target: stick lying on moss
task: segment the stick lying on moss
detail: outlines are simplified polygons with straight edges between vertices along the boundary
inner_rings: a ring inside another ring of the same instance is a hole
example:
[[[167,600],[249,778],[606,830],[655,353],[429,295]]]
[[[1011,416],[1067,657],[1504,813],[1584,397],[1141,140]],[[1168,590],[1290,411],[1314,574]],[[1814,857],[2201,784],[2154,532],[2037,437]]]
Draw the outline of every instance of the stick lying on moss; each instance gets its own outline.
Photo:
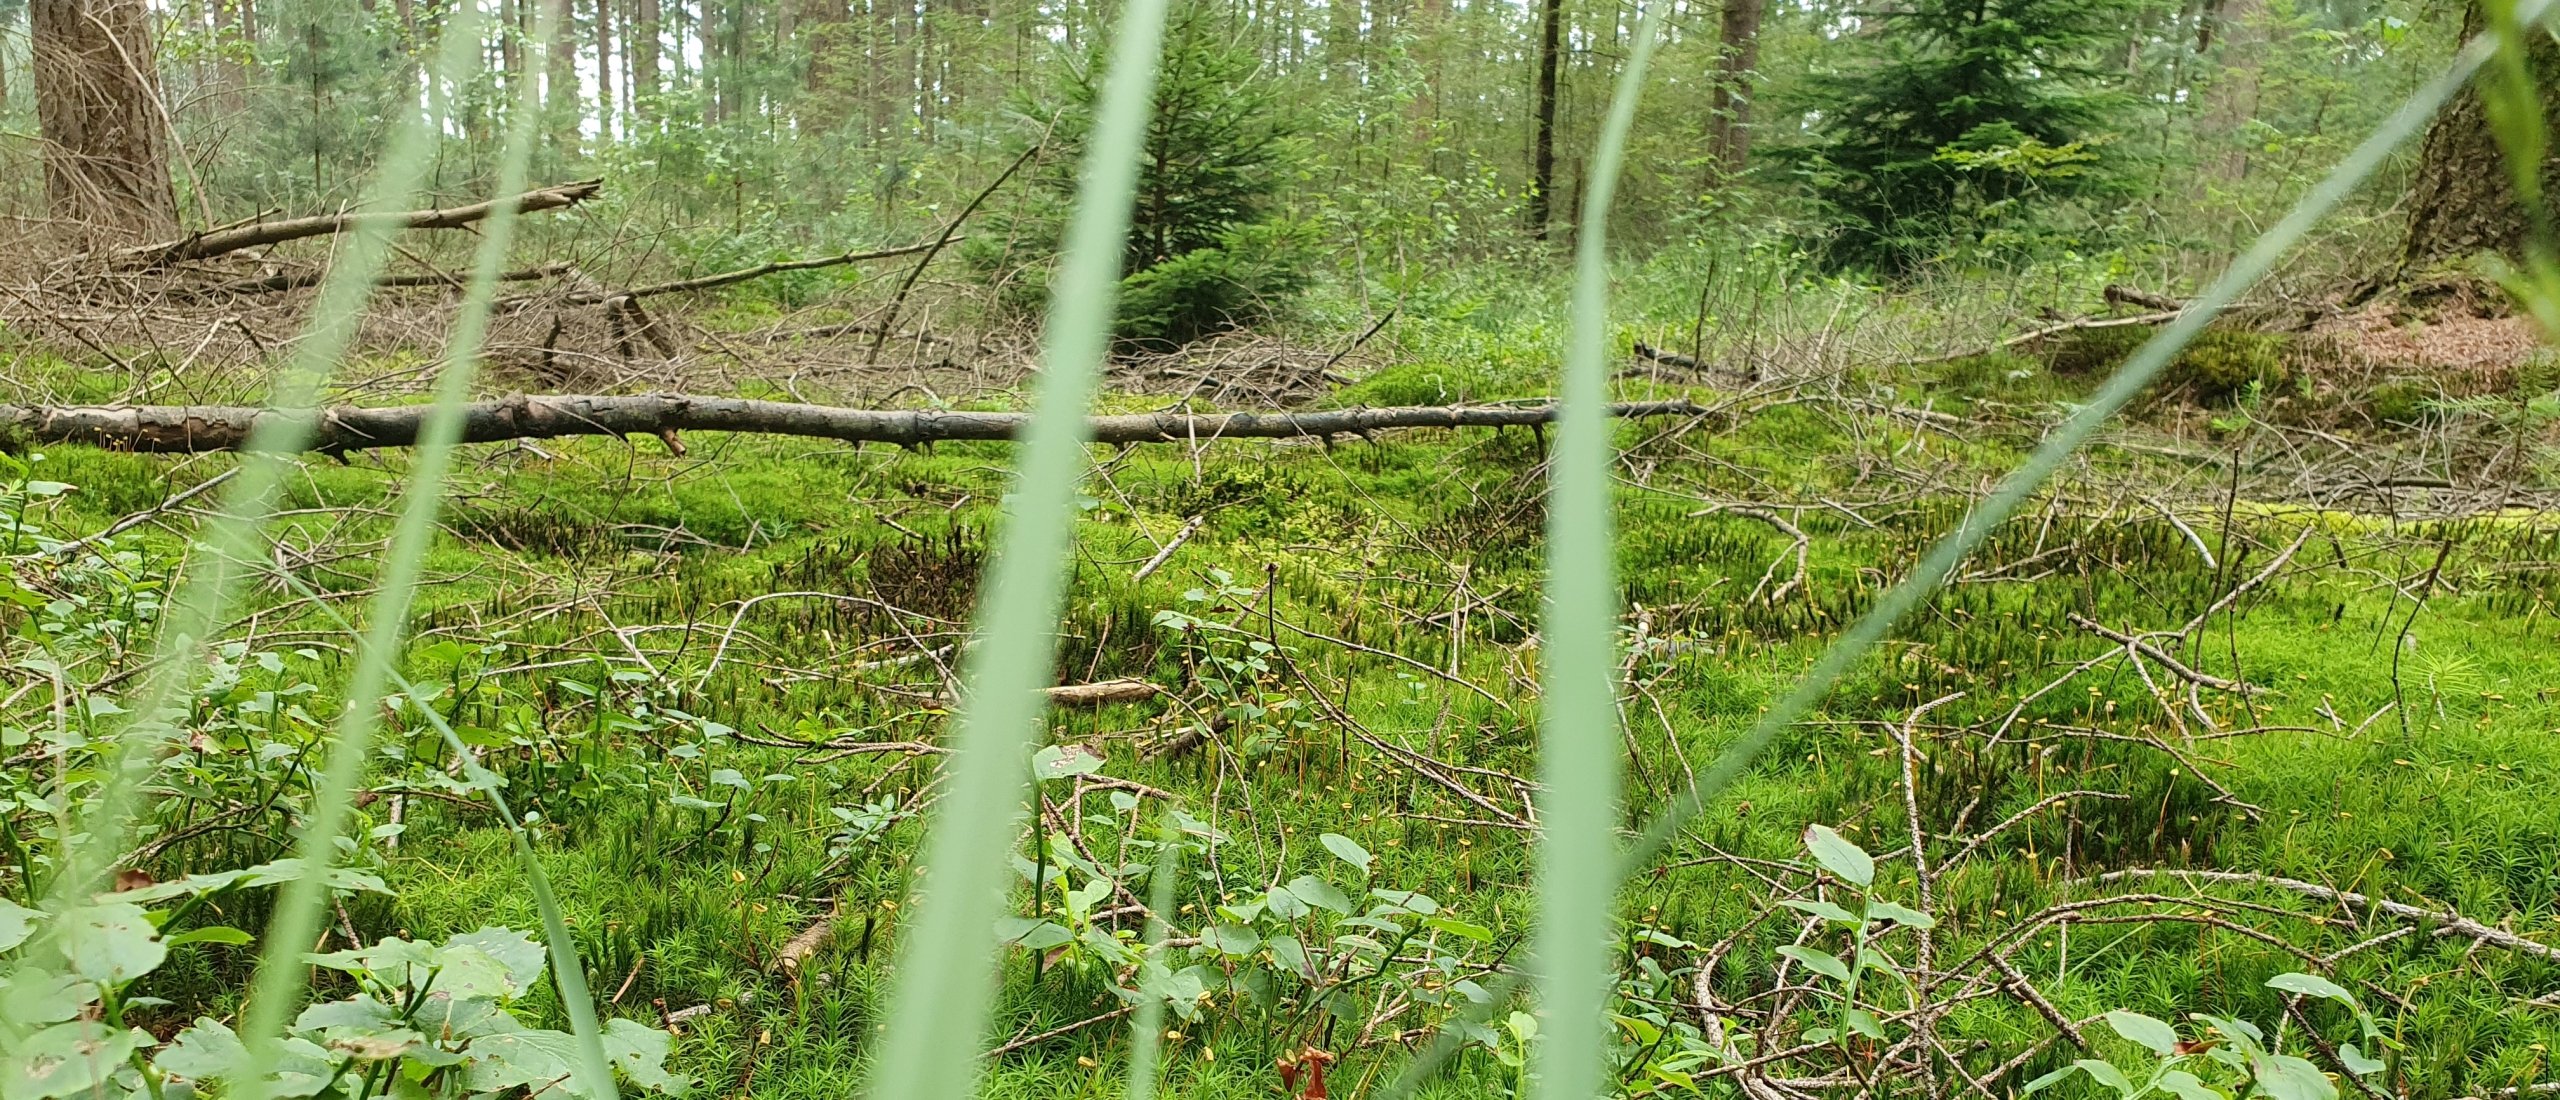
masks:
[[[871,410],[680,394],[626,396],[522,395],[471,404],[465,408],[463,442],[492,442],[584,435],[656,435],[681,454],[678,432],[713,431],[783,435],[914,446],[933,442],[1011,439],[1030,419],[1022,413]],[[1387,429],[1534,426],[1554,419],[1553,404],[1363,408],[1306,412],[1168,413],[1096,416],[1090,421],[1094,442],[1113,444],[1360,435]],[[261,421],[286,417],[281,411],[239,406],[106,406],[44,407],[0,405],[0,432],[34,444],[79,443],[134,452],[187,453],[243,449]],[[341,407],[321,411],[303,449],[326,453],[414,445],[431,407],[415,405],[379,408]],[[1619,418],[1702,415],[1706,410],[1686,400],[1615,404],[1609,412]]]

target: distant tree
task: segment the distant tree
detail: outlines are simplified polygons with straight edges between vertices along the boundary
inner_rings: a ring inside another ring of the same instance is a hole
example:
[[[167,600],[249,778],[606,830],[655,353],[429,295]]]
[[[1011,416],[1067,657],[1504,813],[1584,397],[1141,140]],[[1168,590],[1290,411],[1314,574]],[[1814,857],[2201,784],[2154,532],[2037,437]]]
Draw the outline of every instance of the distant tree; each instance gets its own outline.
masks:
[[[1255,54],[1232,38],[1232,23],[1214,0],[1182,0],[1169,18],[1153,111],[1148,124],[1127,249],[1118,334],[1124,344],[1173,345],[1261,321],[1305,287],[1310,260],[1302,232],[1279,216],[1278,199],[1299,156],[1297,127]],[[1040,178],[1049,199],[1038,234],[1054,241],[1064,203],[1074,195],[1073,169],[1092,128],[1102,66],[1096,57],[1068,79],[1063,104],[1049,108],[1028,100],[1020,105],[1025,115],[1056,119],[1051,139],[1055,150]]]
[[[1554,142],[1557,110],[1559,49],[1562,26],[1565,17],[1561,0],[1544,0],[1539,23],[1539,43],[1536,55],[1534,126],[1532,140],[1532,176],[1527,215],[1532,235],[1544,240],[1550,222],[1555,170]]]
[[[1790,152],[1831,221],[1827,250],[1835,262],[1905,274],[1956,241],[1967,228],[2015,213],[2036,199],[2069,195],[2109,181],[2109,125],[2127,100],[2116,87],[2123,69],[2107,59],[2126,39],[2126,0],[1914,0],[1905,7],[1864,17],[1876,21],[1842,45],[1849,63],[1810,74],[1804,95],[1813,137]]]
[[[1751,140],[1752,105],[1758,64],[1760,27],[1766,12],[1767,0],[1724,0],[1719,19],[1720,30],[1708,126],[1710,150],[1716,174],[1729,178],[1740,174],[1748,165]]]

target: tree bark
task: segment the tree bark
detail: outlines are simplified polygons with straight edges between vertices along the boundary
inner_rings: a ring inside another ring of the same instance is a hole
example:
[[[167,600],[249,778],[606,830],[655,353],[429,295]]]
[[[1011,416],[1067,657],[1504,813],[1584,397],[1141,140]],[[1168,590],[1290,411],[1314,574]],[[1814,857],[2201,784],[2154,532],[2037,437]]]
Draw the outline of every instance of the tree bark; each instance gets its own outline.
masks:
[[[151,32],[152,12],[145,0],[33,0],[29,8],[34,80],[49,202],[56,216],[80,225],[91,235],[147,236],[167,234],[178,224],[167,158],[168,144]]]
[[[145,268],[213,257],[246,249],[346,231],[371,222],[386,222],[403,229],[456,228],[485,219],[498,205],[493,201],[455,207],[375,214],[353,213],[334,214],[259,223],[190,235],[177,240],[127,250],[122,257]],[[528,213],[572,206],[593,196],[601,189],[602,179],[563,184],[521,194],[514,199],[518,211]]]
[[[466,406],[461,442],[474,443],[581,436],[657,435],[681,453],[677,432],[689,431],[743,432],[915,446],[942,441],[990,441],[1016,438],[1032,418],[1024,413],[869,410],[702,396],[660,394],[636,396],[522,395]],[[1182,443],[1241,438],[1326,438],[1392,429],[1527,426],[1552,422],[1557,407],[1546,404],[1345,409],[1305,413],[1143,414],[1099,416],[1089,419],[1090,441],[1103,444]],[[250,407],[166,406],[39,407],[0,405],[0,430],[38,444],[79,443],[132,452],[187,453],[243,449],[261,425],[289,421],[287,412]],[[416,405],[385,408],[343,407],[320,411],[299,435],[296,449],[328,453],[415,445],[431,407]],[[1612,417],[1700,416],[1704,408],[1682,400],[1611,405]]]
[[[2468,261],[2482,254],[2519,255],[2529,229],[2529,219],[2513,194],[2512,174],[2490,129],[2483,103],[2476,90],[2460,95],[2437,116],[2424,141],[2410,198],[2409,228],[2398,273],[2403,280],[2430,268]],[[2560,130],[2560,49],[2545,34],[2531,33],[2527,62],[2543,100],[2546,123]],[[2560,155],[2540,166],[2546,192],[2560,202]],[[2485,26],[2478,0],[2472,0],[2466,11],[2462,32],[2466,40]]]
[[[639,120],[647,109],[642,102],[645,97],[655,96],[659,91],[659,66],[661,39],[659,0],[636,0],[633,20],[626,38],[625,48],[630,60],[629,91],[633,101],[635,121]]]
[[[1726,177],[1736,176],[1746,168],[1751,144],[1751,118],[1759,45],[1758,40],[1767,0],[1725,0],[1720,16],[1720,35],[1715,76],[1710,99],[1709,148],[1717,174]]]
[[[1529,199],[1528,215],[1533,236],[1541,240],[1546,239],[1551,215],[1551,200],[1555,161],[1554,144],[1560,36],[1563,19],[1562,0],[1544,0],[1537,61],[1532,159],[1532,190]]]

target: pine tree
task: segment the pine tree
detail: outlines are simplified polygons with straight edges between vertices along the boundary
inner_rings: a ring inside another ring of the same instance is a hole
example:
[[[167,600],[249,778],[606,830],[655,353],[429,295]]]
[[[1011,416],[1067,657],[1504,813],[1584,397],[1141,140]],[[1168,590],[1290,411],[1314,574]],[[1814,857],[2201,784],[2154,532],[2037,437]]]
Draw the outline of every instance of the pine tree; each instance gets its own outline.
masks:
[[[1917,0],[1904,10],[1873,16],[1881,22],[1858,37],[1865,57],[1810,78],[1806,100],[1814,139],[1789,153],[1833,223],[1826,250],[1835,262],[1904,274],[1938,254],[1967,231],[2043,199],[2089,192],[2112,178],[2109,124],[2126,103],[2106,53],[2126,40],[2127,0]]]

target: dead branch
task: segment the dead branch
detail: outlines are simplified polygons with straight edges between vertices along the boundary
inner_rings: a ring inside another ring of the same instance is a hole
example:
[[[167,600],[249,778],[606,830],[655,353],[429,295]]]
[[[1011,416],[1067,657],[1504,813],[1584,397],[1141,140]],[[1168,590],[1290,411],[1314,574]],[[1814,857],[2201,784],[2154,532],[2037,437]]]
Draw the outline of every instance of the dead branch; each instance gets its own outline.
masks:
[[[2135,868],[2103,874],[2087,881],[2095,885],[2150,876],[2168,876],[2191,882],[2263,886],[2330,902],[2349,908],[2379,912],[2399,919],[2433,926],[2436,935],[2460,937],[2560,962],[2560,949],[2478,922],[2453,911],[2429,909],[2289,878],[2251,873],[2150,868]]]
[[[1090,683],[1051,686],[1045,691],[1052,706],[1069,707],[1095,707],[1112,704],[1138,701],[1151,698],[1161,689],[1146,680],[1124,678]]]
[[[939,247],[938,241],[886,249],[860,252],[850,251],[841,254],[794,260],[773,261],[731,271],[616,291],[602,290],[584,291],[565,296],[562,300],[567,304],[586,305],[615,302],[679,292],[712,289],[787,271],[818,269],[860,262],[911,255]]]
[[[324,279],[325,271],[316,269],[278,274],[256,279],[247,279],[186,291],[186,297],[199,298],[228,294],[275,293],[316,286]],[[420,273],[383,274],[374,279],[374,286],[388,288],[415,287],[460,287],[466,282],[466,276],[437,271]],[[498,274],[496,280],[502,282],[538,281],[568,273],[574,268],[565,262],[553,262]]]
[[[1032,419],[1025,413],[915,410],[870,410],[681,394],[647,395],[519,395],[465,406],[461,442],[476,443],[589,435],[673,437],[685,431],[741,432],[917,446],[942,441],[989,441],[1015,438]],[[1161,413],[1096,416],[1087,421],[1093,442],[1108,444],[1362,435],[1385,429],[1528,426],[1545,424],[1556,416],[1554,404],[1343,409],[1314,412]],[[0,405],[0,429],[42,444],[79,443],[132,452],[183,453],[245,449],[263,426],[301,420],[290,412],[241,406],[94,406],[48,407]],[[414,405],[378,408],[338,406],[306,419],[307,431],[286,434],[297,449],[325,453],[415,445],[432,407]],[[1613,404],[1609,414],[1621,418],[1696,415],[1703,410],[1687,400]]]
[[[456,228],[481,221],[501,207],[500,199],[463,206],[377,214],[343,213],[265,222],[194,234],[178,240],[124,250],[116,256],[121,265],[158,268],[181,262],[205,259],[247,249],[385,224],[398,229]],[[603,180],[591,179],[534,190],[504,201],[523,214],[573,206],[599,193]]]

